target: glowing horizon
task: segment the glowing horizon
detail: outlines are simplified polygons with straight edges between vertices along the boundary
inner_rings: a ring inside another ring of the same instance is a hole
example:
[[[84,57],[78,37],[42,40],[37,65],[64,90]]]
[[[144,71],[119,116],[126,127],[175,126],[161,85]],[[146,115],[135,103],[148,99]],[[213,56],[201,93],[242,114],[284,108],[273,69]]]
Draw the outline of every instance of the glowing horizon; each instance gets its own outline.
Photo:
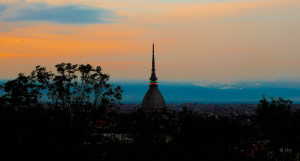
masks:
[[[224,82],[229,81],[268,80],[300,78],[300,65],[297,60],[300,60],[300,34],[298,30],[300,26],[300,1],[294,0],[244,0],[240,1],[234,0],[202,0],[198,1],[192,0],[160,1],[116,0],[112,2],[108,1],[86,0],[5,0],[0,3],[0,79],[15,78],[18,73],[29,73],[37,65],[52,67],[56,64],[63,62],[69,62],[79,64],[101,65],[105,73],[109,73],[113,79],[148,79],[151,71],[152,41],[156,42],[156,61],[157,75],[160,80]]]

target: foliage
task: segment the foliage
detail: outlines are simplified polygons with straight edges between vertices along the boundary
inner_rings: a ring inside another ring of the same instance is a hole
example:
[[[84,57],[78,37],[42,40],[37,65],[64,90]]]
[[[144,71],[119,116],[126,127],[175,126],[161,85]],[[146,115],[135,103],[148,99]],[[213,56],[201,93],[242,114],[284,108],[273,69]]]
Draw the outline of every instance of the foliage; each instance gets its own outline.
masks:
[[[29,76],[26,76],[22,73],[20,73],[16,79],[8,81],[3,85],[3,88],[6,94],[2,96],[2,99],[6,99],[8,103],[12,104],[11,105],[19,108],[23,106],[35,106],[38,104],[42,94],[40,90],[40,86],[38,84],[34,84],[32,80],[31,80]]]
[[[258,131],[262,138],[274,140],[276,142],[285,142],[286,139],[288,139],[288,131],[286,131],[290,129],[292,116],[291,107],[292,101],[290,100],[285,100],[281,97],[280,96],[277,101],[273,96],[269,102],[264,95],[261,101],[260,99],[258,106],[256,110],[256,115],[257,113],[255,120],[256,126],[257,124]]]
[[[11,106],[20,108],[21,106],[32,107],[42,103],[41,98],[48,100],[48,104],[63,108],[74,108],[71,110],[86,110],[84,109],[77,109],[81,106],[88,106],[94,109],[100,109],[104,110],[120,103],[122,90],[120,86],[113,87],[113,84],[108,83],[109,79],[109,75],[102,73],[102,69],[98,66],[95,68],[89,64],[85,65],[81,64],[82,65],[67,63],[62,63],[55,66],[56,70],[55,72],[47,71],[45,67],[38,66],[27,76],[21,72],[16,79],[6,82],[0,89],[1,90],[3,89],[5,93],[1,98],[6,100]],[[46,93],[46,95],[42,94]]]

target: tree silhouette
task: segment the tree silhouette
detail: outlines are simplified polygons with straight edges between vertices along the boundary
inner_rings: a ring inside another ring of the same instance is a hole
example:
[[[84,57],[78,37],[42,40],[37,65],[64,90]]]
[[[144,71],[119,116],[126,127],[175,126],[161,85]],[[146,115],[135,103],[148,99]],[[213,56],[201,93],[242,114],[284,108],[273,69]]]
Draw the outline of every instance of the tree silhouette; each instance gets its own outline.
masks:
[[[259,129],[258,129],[263,138],[268,139],[284,139],[281,137],[286,137],[286,131],[290,125],[291,114],[292,114],[290,110],[292,102],[291,100],[285,100],[281,97],[278,98],[278,100],[275,100],[274,97],[271,97],[271,101],[269,101],[263,96],[262,100],[259,101],[258,107],[256,110],[256,121]]]
[[[109,82],[109,75],[102,73],[100,66],[94,67],[88,64],[82,65],[67,63],[61,63],[56,65],[54,71],[50,71],[39,65],[28,75],[20,73],[16,79],[10,80],[0,86],[0,120],[7,126],[1,126],[1,130],[6,136],[0,138],[7,142],[7,146],[13,146],[13,149],[5,148],[14,153],[28,158],[44,156],[53,156],[53,158],[60,156],[64,156],[69,159],[88,155],[81,149],[85,147],[84,142],[88,141],[94,145],[98,145],[99,139],[90,142],[95,130],[95,122],[106,114],[107,109],[119,104],[122,97],[121,93],[123,92],[120,86],[115,86]],[[35,107],[44,107],[42,108],[33,108]]]
[[[272,100],[268,101],[264,95],[261,101],[260,99],[258,106],[256,110],[256,114],[254,122],[258,133],[258,137],[263,140],[270,140],[269,148],[275,152],[275,157],[279,155],[278,149],[281,148],[291,147],[297,139],[297,137],[293,137],[294,130],[293,129],[293,120],[296,118],[293,118],[293,112],[290,111],[292,102],[291,100],[285,100],[280,96],[277,100],[273,97],[269,98]]]
[[[30,77],[26,76],[22,73],[20,73],[16,79],[8,81],[4,84],[3,88],[5,93],[1,98],[5,98],[8,102],[8,103],[17,108],[24,107],[36,106],[41,98],[42,94],[40,90],[39,89],[39,85],[34,83]]]
[[[41,98],[48,98],[42,101],[47,102],[52,105],[63,108],[63,109],[72,108],[71,110],[86,110],[78,107],[91,106],[98,109],[105,110],[108,108],[120,103],[122,90],[120,86],[113,87],[115,85],[108,83],[110,75],[102,73],[102,70],[100,66],[94,67],[89,64],[82,65],[67,63],[61,63],[56,65],[55,64],[56,72],[47,71],[45,67],[41,67],[40,65],[36,66],[29,76],[22,73],[20,73],[16,79],[8,81],[2,86],[0,90],[4,89],[5,94],[0,98],[7,100],[12,106],[17,107],[26,106],[30,107],[41,103]]]

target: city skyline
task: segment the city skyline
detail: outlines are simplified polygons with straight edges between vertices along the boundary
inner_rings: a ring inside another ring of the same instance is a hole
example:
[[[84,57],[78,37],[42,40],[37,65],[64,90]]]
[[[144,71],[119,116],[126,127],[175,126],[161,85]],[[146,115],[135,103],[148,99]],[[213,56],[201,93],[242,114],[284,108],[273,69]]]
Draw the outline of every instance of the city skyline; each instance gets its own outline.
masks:
[[[232,82],[255,81],[300,81],[299,58],[300,47],[297,43],[300,39],[300,35],[297,31],[300,26],[300,2],[295,0],[245,0],[239,1],[231,0],[197,1],[193,0],[161,1],[141,1],[133,0],[108,2],[91,0],[63,1],[59,0],[5,0],[0,3],[0,62],[1,66],[0,73],[0,79],[15,78],[20,72],[29,73],[35,65],[41,65],[49,68],[60,62],[70,62],[84,64],[100,65],[105,73],[109,73],[114,81],[127,80],[147,80],[151,56],[151,49],[149,45],[152,41],[156,41],[157,72],[161,81],[190,82],[197,84],[212,84],[216,82],[227,84]]]

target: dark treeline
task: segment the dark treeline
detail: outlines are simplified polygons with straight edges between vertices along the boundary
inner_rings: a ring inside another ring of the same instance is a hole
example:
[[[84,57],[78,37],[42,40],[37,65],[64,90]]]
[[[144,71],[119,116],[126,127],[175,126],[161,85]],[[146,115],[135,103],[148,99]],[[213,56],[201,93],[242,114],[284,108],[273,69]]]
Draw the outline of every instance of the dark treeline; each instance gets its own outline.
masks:
[[[109,83],[109,75],[103,73],[99,65],[95,68],[89,64],[85,65],[81,64],[62,63],[55,66],[55,72],[49,71],[44,67],[38,66],[28,75],[20,73],[16,79],[10,80],[0,86],[1,123],[3,128],[1,130],[3,142],[8,143],[3,147],[9,152],[13,152],[10,157],[24,156],[33,157],[41,156],[46,157],[52,157],[64,156],[68,158],[72,157],[76,158],[80,153],[79,149],[85,140],[93,123],[101,117],[104,112],[111,109],[120,103],[122,90],[120,86],[115,86]]]
[[[61,63],[56,66],[56,72],[48,71],[44,67],[38,66],[29,75],[19,74],[17,78],[9,81],[0,86],[1,145],[3,150],[1,157],[10,157],[10,160],[17,159],[37,159],[42,160],[47,159],[108,160],[194,160],[299,160],[300,148],[300,124],[300,110],[290,111],[292,101],[280,98],[268,100],[264,97],[260,100],[256,111],[256,115],[252,116],[243,115],[227,117],[217,116],[205,117],[184,108],[179,113],[166,109],[161,113],[144,114],[141,110],[130,113],[119,113],[116,107],[120,104],[122,89],[109,83],[109,76],[102,73],[100,67],[95,68],[90,65],[77,65]]]
[[[99,65],[95,68],[88,64],[86,65],[80,64],[82,65],[67,63],[62,63],[55,66],[56,70],[55,72],[47,71],[45,67],[38,66],[27,76],[21,72],[15,80],[11,80],[0,86],[1,94],[2,95],[1,100],[3,103],[8,104],[17,108],[35,107],[44,104],[58,106],[62,108],[76,107],[78,105],[84,105],[91,106],[95,108],[101,107],[104,108],[113,106],[115,104],[120,102],[122,90],[118,85],[115,89],[113,85],[108,83],[109,79],[109,75],[103,73]],[[42,95],[46,92],[46,96]]]

